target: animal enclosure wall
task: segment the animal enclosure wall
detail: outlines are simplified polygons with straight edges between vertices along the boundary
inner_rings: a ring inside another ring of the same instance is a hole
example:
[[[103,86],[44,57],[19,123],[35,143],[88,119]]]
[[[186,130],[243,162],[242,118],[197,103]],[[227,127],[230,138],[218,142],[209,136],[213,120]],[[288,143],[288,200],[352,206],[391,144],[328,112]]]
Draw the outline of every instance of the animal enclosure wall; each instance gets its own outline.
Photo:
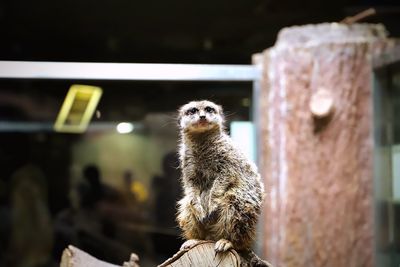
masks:
[[[265,237],[264,249],[266,257],[276,266],[323,266],[327,267],[346,266],[374,266],[373,225],[372,162],[372,67],[371,58],[391,45],[383,26],[359,24],[354,25],[332,24],[322,24],[289,28],[281,31],[276,45],[256,57],[258,62],[263,68],[263,76],[261,82],[260,124],[261,144],[261,171],[265,179],[267,195],[264,223]]]

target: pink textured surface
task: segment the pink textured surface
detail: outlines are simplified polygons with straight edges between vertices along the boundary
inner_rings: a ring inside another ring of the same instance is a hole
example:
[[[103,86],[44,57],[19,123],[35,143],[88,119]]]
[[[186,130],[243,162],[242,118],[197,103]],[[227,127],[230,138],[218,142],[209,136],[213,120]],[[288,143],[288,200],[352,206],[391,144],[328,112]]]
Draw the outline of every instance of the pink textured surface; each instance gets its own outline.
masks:
[[[265,254],[272,264],[279,267],[305,266],[310,267],[344,267],[373,266],[373,253],[372,142],[372,113],[371,54],[377,40],[375,36],[369,42],[363,27],[363,39],[357,39],[357,28],[353,33],[350,29],[347,41],[345,34],[340,41],[332,42],[331,37],[324,42],[323,31],[318,27],[321,37],[311,45],[302,46],[298,44],[291,46],[283,40],[279,40],[276,46],[263,53],[263,73],[261,97],[261,118],[262,158],[261,171],[265,180],[267,195],[265,210]],[[334,111],[330,118],[321,120],[314,119],[309,108],[309,102],[312,94],[321,88],[328,90],[333,95]],[[327,35],[336,28],[325,24]],[[312,27],[308,25],[305,30],[312,31]],[[296,34],[302,33],[296,28]]]

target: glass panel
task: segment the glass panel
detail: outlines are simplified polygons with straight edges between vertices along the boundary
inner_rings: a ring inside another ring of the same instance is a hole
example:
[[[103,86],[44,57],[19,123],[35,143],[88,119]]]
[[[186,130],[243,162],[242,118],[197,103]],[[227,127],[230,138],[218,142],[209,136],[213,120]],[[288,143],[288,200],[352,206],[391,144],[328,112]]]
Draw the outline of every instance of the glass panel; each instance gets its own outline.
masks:
[[[374,112],[375,120],[375,166],[374,170],[375,174],[376,222],[376,232],[377,266],[383,266],[398,267],[400,264],[400,64],[397,63],[375,71],[375,81],[374,100],[375,108]]]
[[[0,266],[58,266],[62,251],[68,244],[72,244],[100,259],[120,265],[129,258],[131,251],[140,255],[142,267],[155,266],[174,254],[182,243],[175,221],[175,204],[180,195],[179,172],[176,148],[178,139],[176,117],[176,111],[179,106],[191,100],[207,98],[224,106],[228,126],[234,121],[250,121],[251,83],[238,82],[232,83],[212,82],[142,82],[94,81],[90,82],[51,80],[30,81],[26,80],[0,80]],[[103,93],[87,131],[83,134],[57,133],[53,131],[53,125],[69,88],[73,83],[102,87]]]

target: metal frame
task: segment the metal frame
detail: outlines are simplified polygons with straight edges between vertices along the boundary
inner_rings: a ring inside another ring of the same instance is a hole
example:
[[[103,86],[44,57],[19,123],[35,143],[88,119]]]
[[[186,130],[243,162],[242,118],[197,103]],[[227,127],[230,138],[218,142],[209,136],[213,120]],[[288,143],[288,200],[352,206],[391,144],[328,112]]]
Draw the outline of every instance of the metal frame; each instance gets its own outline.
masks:
[[[379,190],[382,186],[382,175],[381,170],[388,167],[383,161],[392,161],[393,154],[388,151],[384,152],[380,151],[383,148],[388,148],[393,142],[393,133],[389,130],[389,135],[384,133],[381,128],[381,121],[386,113],[384,107],[389,105],[385,99],[391,99],[389,93],[390,85],[391,81],[389,81],[388,72],[395,64],[398,66],[400,59],[400,44],[396,44],[395,46],[372,58],[372,69],[373,95],[373,138],[374,142],[373,147],[373,184],[374,190],[373,194],[375,204],[378,203],[374,209],[374,223],[376,226],[375,233],[377,237],[383,232],[376,230],[381,226],[382,222],[377,215],[379,213],[383,202],[388,210],[384,220],[388,222],[388,231],[389,239],[394,240],[393,238],[396,225],[394,223],[394,204],[399,201],[393,198],[394,194],[393,187],[389,195],[379,193]],[[395,264],[396,255],[393,255],[393,251],[389,250],[384,252],[385,256],[385,261],[382,260],[382,257],[375,257],[374,265],[379,266],[385,263]],[[394,168],[390,168],[389,180],[383,182],[386,184],[393,184],[394,177],[392,172]],[[379,253],[381,248],[376,240],[374,240],[374,246],[375,254]],[[381,138],[383,135],[387,140],[382,142]],[[398,148],[392,146],[392,153]],[[386,154],[384,157],[382,154]]]
[[[257,114],[261,73],[261,68],[260,64],[249,65],[215,65],[193,64],[158,64],[136,63],[100,63],[78,62],[59,62],[25,61],[0,61],[0,79],[38,79],[73,80],[109,80],[142,81],[215,81],[252,82],[253,86],[252,94],[253,96],[252,118],[257,130],[258,120]],[[19,131],[23,131],[22,125],[17,122],[4,122],[0,123],[1,128],[6,131],[12,131],[12,129]],[[48,130],[48,125],[33,123],[29,123],[27,130]],[[256,130],[256,139],[257,140],[258,134]],[[258,148],[257,143],[254,147]],[[258,150],[257,153],[256,158],[258,158]]]
[[[141,81],[214,81],[252,82],[252,90],[253,104],[251,110],[251,117],[255,127],[255,140],[256,162],[258,161],[260,152],[258,143],[259,133],[259,108],[262,68],[262,64],[253,58],[254,65],[212,65],[190,64],[149,64],[127,63],[86,63],[64,62],[39,62],[17,61],[0,61],[0,79],[48,79],[71,80],[118,80]],[[10,129],[22,131],[24,126],[20,125],[15,125],[11,122],[3,122],[0,126],[10,131]],[[32,123],[28,126],[32,130],[49,130],[52,125]],[[90,130],[96,130],[114,127],[111,123],[104,123],[100,125],[90,125]],[[263,247],[263,243],[257,242],[256,250],[262,255]],[[263,233],[258,239],[258,241],[263,240]],[[264,232],[259,228],[260,233]],[[263,224],[263,220],[259,223]]]
[[[0,121],[0,126],[1,132],[33,132],[37,131],[48,132],[54,132],[54,123],[46,122],[40,122],[18,121],[16,122],[12,121]],[[111,130],[115,130],[118,123],[116,122],[109,121],[103,122],[98,122],[92,123],[87,127],[87,132],[93,132]],[[131,122],[135,127],[135,131],[139,131],[143,130],[143,125],[138,122]]]
[[[376,70],[378,69],[400,61],[400,44],[396,44],[396,45],[392,47],[389,49],[384,50],[383,53],[373,57],[372,59],[373,69]]]
[[[261,74],[261,65],[253,59],[254,65],[215,65],[193,64],[158,64],[136,63],[100,63],[78,62],[55,62],[33,61],[0,61],[0,79],[45,79],[68,80],[114,80],[137,81],[215,81],[252,82],[253,106],[251,112],[252,118],[257,130],[258,120],[258,105]],[[13,122],[3,122],[0,126],[9,131],[13,128]],[[32,124],[28,129],[48,129],[47,126]],[[21,124],[16,123],[15,126],[17,130],[22,131]],[[259,135],[257,131],[255,141]],[[258,149],[258,143],[254,146]],[[256,158],[259,158],[257,150]]]
[[[256,80],[261,76],[259,71],[254,65],[213,65],[191,64],[155,64],[133,63],[86,63],[64,62],[40,62],[18,61],[0,61],[0,78],[11,79],[50,79],[95,80],[114,80],[159,81],[252,81]]]
[[[256,127],[258,123],[257,115],[261,70],[260,64],[248,65],[217,65],[195,64],[158,64],[136,63],[100,63],[78,62],[59,62],[25,61],[0,61],[0,79],[38,79],[73,80],[114,80],[137,81],[211,81],[252,82],[253,86],[252,94],[253,96],[252,118]],[[7,125],[6,129],[11,129],[12,123],[8,122],[2,126]],[[41,126],[35,125],[31,129],[37,129]],[[19,129],[21,125],[15,125]]]

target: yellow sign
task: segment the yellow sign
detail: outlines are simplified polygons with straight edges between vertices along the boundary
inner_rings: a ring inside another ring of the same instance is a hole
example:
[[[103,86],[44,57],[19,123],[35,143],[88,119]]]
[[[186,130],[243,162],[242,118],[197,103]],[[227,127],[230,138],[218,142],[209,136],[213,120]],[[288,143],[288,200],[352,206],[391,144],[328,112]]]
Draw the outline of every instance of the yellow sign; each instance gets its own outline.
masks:
[[[54,130],[58,132],[81,133],[85,132],[99,101],[102,94],[102,89],[99,87],[83,85],[72,85],[69,90],[65,98],[62,106],[54,125]]]

